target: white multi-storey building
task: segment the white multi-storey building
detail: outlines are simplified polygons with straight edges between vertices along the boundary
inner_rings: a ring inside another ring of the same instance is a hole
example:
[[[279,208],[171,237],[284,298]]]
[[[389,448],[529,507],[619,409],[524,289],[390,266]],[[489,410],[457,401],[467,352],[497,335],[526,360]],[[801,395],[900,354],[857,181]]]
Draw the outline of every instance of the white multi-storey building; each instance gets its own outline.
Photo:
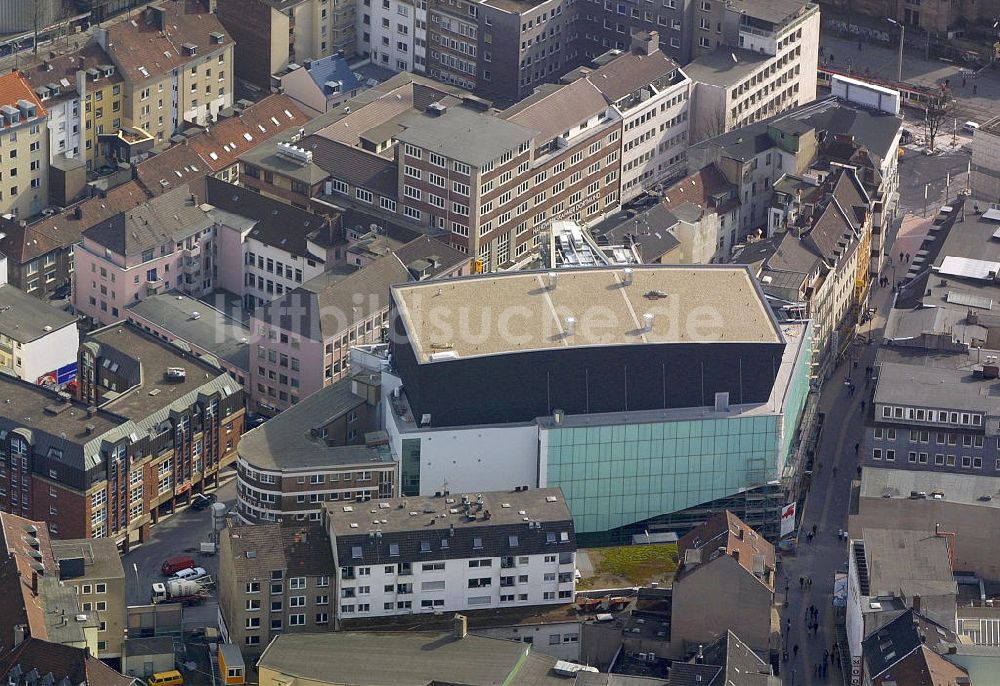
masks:
[[[398,71],[424,71],[426,51],[426,0],[365,0],[364,5],[358,8],[356,32],[359,52],[368,54],[372,63]],[[420,46],[418,55],[417,46],[418,41]]]
[[[739,7],[729,8],[721,24],[726,43],[685,66],[685,71],[694,83],[691,113],[693,143],[775,115],[815,99],[820,21],[819,6],[809,3],[792,13],[773,13],[764,5],[758,7],[744,3]]]
[[[625,202],[651,187],[672,181],[686,172],[686,151],[688,140],[688,112],[691,81],[659,48],[659,32],[651,31],[634,35],[631,50],[626,56],[609,53],[597,62],[608,61],[588,77],[611,103],[611,107],[623,120],[621,172],[621,201]],[[636,89],[635,75],[640,75],[641,85]]]
[[[433,497],[384,500],[352,504],[334,503],[324,506],[324,525],[330,536],[339,588],[334,615],[340,621],[366,617],[567,603],[574,601],[576,537],[570,513],[560,489],[532,489],[520,487],[514,491],[450,495],[446,490]]]

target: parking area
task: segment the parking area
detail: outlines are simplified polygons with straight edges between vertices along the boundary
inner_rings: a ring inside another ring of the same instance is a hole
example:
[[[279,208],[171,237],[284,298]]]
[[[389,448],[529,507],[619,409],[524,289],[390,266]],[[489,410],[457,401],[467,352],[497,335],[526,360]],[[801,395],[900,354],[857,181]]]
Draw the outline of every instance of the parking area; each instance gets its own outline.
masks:
[[[182,554],[189,554],[194,558],[197,565],[205,568],[209,575],[216,579],[218,571],[217,557],[200,553],[200,543],[212,541],[212,509],[198,510],[188,508],[162,519],[153,527],[148,541],[141,546],[134,548],[122,558],[126,576],[126,596],[128,605],[144,605],[149,603],[152,584],[163,580],[159,567],[165,559]],[[215,603],[207,603],[200,607],[185,608],[185,626],[197,626],[188,621],[189,616],[207,620],[202,626],[214,626],[216,610],[211,607]],[[220,486],[216,493],[218,501],[231,508],[235,501],[235,478]]]

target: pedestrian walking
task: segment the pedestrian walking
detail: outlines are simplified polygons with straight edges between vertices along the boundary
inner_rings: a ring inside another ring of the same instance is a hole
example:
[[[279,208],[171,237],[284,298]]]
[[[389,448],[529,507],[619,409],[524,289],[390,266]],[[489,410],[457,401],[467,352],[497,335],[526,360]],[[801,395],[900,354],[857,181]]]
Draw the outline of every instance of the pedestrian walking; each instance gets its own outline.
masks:
[[[837,473],[837,468],[835,465],[833,468],[833,476],[836,477]]]
[[[855,456],[856,454],[856,457],[859,453],[860,444],[857,441],[854,447]]]
[[[798,644],[794,644],[793,647],[793,656],[796,657],[797,657],[797,655],[799,648]]]
[[[810,587],[810,589],[812,585],[812,581],[811,577],[807,577],[807,587]]]
[[[860,405],[860,409],[862,413],[864,412],[865,408],[865,401],[862,401]]]
[[[813,534],[815,535],[817,532],[817,525],[813,524],[811,529]]]
[[[800,582],[800,589],[804,587],[805,579],[805,577],[804,576],[800,576],[799,580]]]

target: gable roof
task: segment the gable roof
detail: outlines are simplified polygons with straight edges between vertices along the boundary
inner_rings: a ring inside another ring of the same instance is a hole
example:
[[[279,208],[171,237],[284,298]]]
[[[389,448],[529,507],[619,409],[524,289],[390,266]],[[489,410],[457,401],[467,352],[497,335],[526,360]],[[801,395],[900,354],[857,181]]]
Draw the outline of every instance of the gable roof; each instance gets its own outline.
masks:
[[[28,81],[37,94],[40,92],[48,94],[41,100],[45,102],[57,102],[72,97],[78,97],[76,73],[81,70],[94,69],[101,67],[114,66],[110,56],[93,40],[78,50],[52,59],[43,60],[22,70]],[[108,83],[120,83],[124,79],[114,70],[109,78],[102,75],[101,85]],[[51,95],[50,84],[59,86],[59,95]]]
[[[54,250],[77,243],[85,230],[119,212],[135,207],[148,199],[148,195],[135,180],[107,191],[104,196],[98,195],[67,208],[62,212],[26,226],[22,226],[16,221],[0,221],[0,232],[6,234],[0,241],[0,251],[14,261],[22,264]]]
[[[202,177],[209,171],[206,163],[189,141],[175,145],[160,153],[153,155],[136,165],[136,179],[150,196],[161,195],[181,185]]]
[[[272,94],[233,116],[222,119],[209,127],[202,133],[191,138],[189,143],[213,172],[220,171],[236,163],[238,155],[283,132],[301,127],[310,119],[289,96],[282,94]]]
[[[326,216],[310,212],[210,176],[206,181],[206,201],[214,207],[251,219],[254,224],[248,236],[298,257],[305,257],[319,261],[325,261],[325,255],[309,252],[309,241],[324,247],[330,247],[339,241],[339,232],[335,231],[334,223]]]
[[[20,684],[34,670],[40,678],[51,675],[54,684],[67,679],[72,685],[101,686],[129,686],[134,683],[134,679],[117,672],[96,658],[90,655],[87,649],[58,644],[32,637],[25,640],[4,657],[0,658],[0,677],[7,683]]]
[[[632,51],[619,56],[587,75],[586,79],[603,94],[609,103],[613,103],[648,85],[678,70],[678,64],[658,49],[651,54]]]
[[[174,240],[178,236],[184,236],[212,225],[213,219],[197,202],[186,184],[167,193],[153,198],[138,206],[119,213],[86,230],[83,234],[85,238],[93,241],[119,255],[133,255]]]
[[[969,674],[964,668],[949,661],[926,646],[922,645],[894,664],[889,671],[873,679],[872,683],[878,686],[895,686],[902,683],[908,686],[958,686],[960,676],[968,679]]]
[[[713,196],[730,191],[733,187],[716,165],[710,164],[682,179],[663,192],[664,199],[662,205],[672,212],[676,212],[686,205],[693,205],[708,213],[725,213],[740,203],[734,193],[719,206],[715,207],[710,200]]]
[[[732,557],[748,572],[756,577],[765,585],[773,589],[773,572],[775,568],[775,547],[734,514],[727,510],[713,516],[702,525],[689,532],[679,540],[677,545],[678,559],[681,564],[679,575],[683,575],[716,558],[709,556],[716,551]]]
[[[358,76],[350,67],[347,61],[343,56],[335,54],[322,58],[312,60],[306,68],[307,73],[317,86],[321,88],[329,81],[340,81],[342,92],[349,92],[356,89],[362,84]]]
[[[46,116],[46,110],[24,75],[17,70],[0,76],[0,106],[8,105],[16,108],[20,100],[25,100],[37,107],[37,118]],[[0,127],[6,126],[0,122]],[[27,121],[22,118],[22,122]],[[17,126],[22,125],[18,122]]]
[[[502,118],[525,127],[538,130],[540,134],[537,142],[547,142],[576,126],[596,113],[604,111],[607,106],[606,98],[597,87],[587,79],[580,79],[567,85],[546,84],[538,87],[534,94],[512,106],[500,114]]]
[[[232,45],[233,41],[217,17],[209,12],[202,0],[173,0],[135,14],[134,18],[123,20],[109,26],[107,49],[127,81],[140,83],[152,78],[162,77],[192,61],[203,62],[204,55]],[[198,50],[198,55],[187,55],[182,48],[183,44],[194,44]],[[222,43],[215,43],[211,34],[222,35]],[[155,19],[158,12],[162,14],[162,28]]]
[[[863,656],[867,666],[866,673],[874,680],[883,675],[890,669],[895,670],[895,666],[904,658],[920,648],[928,648],[939,654],[947,653],[950,647],[959,644],[959,638],[952,630],[931,620],[912,609],[908,610],[873,632],[862,641]],[[902,679],[899,683],[910,684]]]

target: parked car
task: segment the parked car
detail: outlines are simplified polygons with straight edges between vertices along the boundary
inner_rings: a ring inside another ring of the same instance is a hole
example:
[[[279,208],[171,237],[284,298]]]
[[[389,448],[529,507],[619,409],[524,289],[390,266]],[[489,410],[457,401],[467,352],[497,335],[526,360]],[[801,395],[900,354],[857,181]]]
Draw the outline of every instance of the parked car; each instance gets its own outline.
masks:
[[[165,576],[170,576],[174,575],[180,571],[186,569],[194,568],[196,566],[193,558],[189,555],[182,555],[170,558],[164,561],[161,566],[161,573]]]
[[[206,494],[198,493],[193,496],[190,507],[196,510],[203,510],[207,508],[211,505],[216,502],[217,498],[216,494]]]
[[[201,567],[183,569],[174,574],[172,578],[180,580],[188,580],[195,581],[207,575],[207,571]]]
[[[966,121],[961,128],[963,132],[971,135],[981,127],[977,122],[971,121]]]

